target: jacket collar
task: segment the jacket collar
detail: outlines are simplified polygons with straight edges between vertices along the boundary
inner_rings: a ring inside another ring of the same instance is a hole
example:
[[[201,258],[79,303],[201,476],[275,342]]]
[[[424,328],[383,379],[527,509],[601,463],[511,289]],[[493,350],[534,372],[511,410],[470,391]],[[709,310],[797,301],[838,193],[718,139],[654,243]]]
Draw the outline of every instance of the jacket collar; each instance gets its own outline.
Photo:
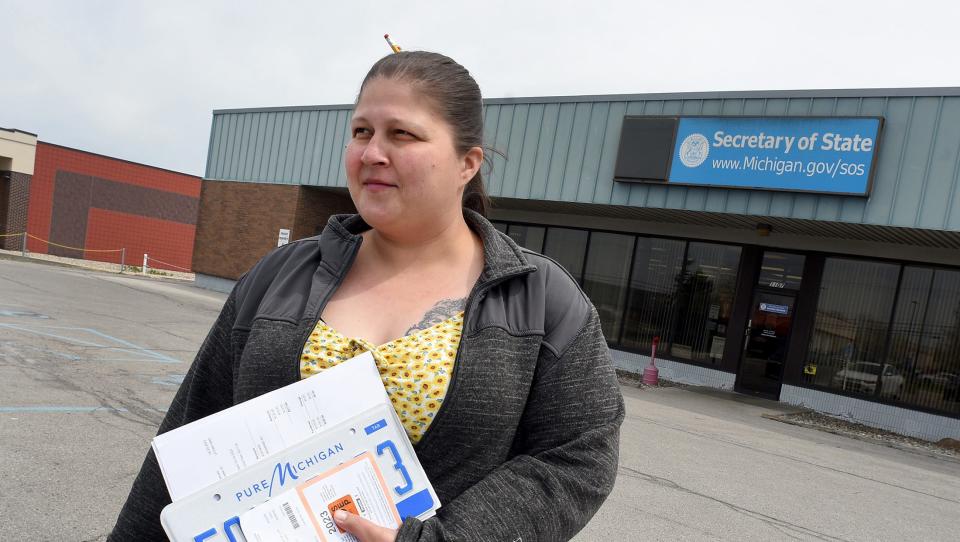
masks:
[[[536,271],[536,267],[530,264],[520,248],[512,239],[498,231],[486,218],[472,210],[464,209],[464,217],[469,227],[482,239],[485,264],[480,279],[481,283],[495,281],[508,276]],[[335,270],[341,270],[348,260],[352,260],[352,251],[363,240],[359,234],[371,228],[359,214],[350,215],[334,215],[329,218],[327,227],[320,236],[320,247],[323,261]]]

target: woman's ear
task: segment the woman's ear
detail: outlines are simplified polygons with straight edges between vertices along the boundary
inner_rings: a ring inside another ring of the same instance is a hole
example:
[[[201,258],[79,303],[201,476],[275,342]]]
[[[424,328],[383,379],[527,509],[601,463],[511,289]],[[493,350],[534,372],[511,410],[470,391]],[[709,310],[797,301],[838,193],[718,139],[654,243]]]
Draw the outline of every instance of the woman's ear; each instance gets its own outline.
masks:
[[[480,147],[471,147],[466,153],[463,158],[462,163],[461,179],[464,186],[472,180],[479,170],[482,165],[484,156],[484,150]]]

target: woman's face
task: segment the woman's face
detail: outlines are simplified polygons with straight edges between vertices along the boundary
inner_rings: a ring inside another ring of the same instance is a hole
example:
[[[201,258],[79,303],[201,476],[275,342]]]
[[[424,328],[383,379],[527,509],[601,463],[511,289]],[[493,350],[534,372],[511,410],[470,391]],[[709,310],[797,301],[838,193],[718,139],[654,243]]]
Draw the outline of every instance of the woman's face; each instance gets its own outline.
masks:
[[[351,139],[346,150],[345,159],[349,190],[354,203],[366,222],[378,230],[406,233],[431,223],[442,223],[442,217],[460,213],[462,190],[479,168],[482,158],[482,150],[476,148],[462,156],[457,152],[451,127],[434,109],[430,101],[408,83],[391,79],[377,78],[368,82],[362,92],[351,121]]]

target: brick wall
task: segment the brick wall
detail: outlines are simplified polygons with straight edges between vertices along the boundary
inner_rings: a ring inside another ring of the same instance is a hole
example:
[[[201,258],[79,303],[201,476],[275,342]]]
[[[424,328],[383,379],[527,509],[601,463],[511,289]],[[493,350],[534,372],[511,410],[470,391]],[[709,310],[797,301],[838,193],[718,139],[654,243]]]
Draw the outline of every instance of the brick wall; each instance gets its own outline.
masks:
[[[332,214],[357,213],[349,194],[345,191],[339,191],[303,186],[300,191],[295,223],[291,235],[291,239],[299,239],[319,234]]]
[[[0,181],[0,204],[3,210],[0,219],[0,233],[4,234],[19,233],[24,232],[27,226],[29,197],[32,177],[26,174],[14,172],[5,172],[1,177],[9,176],[9,181]],[[9,250],[21,250],[22,237],[2,237],[0,241],[0,247]]]
[[[276,247],[280,229],[291,229],[291,240],[312,236],[324,225],[331,214],[354,212],[352,203],[345,193],[309,187],[241,182],[203,180],[199,216],[193,259],[195,272],[235,280],[248,270],[261,258]]]
[[[150,263],[155,268],[180,270],[191,269],[201,183],[198,177],[50,144],[41,141],[37,145],[35,168],[29,191],[30,205],[26,224],[30,234],[50,242],[32,239],[27,242],[30,251],[119,263],[121,247],[126,249],[126,263],[140,265],[145,252],[158,261]]]
[[[5,170],[0,170],[0,236],[9,233],[7,225],[8,208],[9,200],[9,195],[12,172]],[[3,243],[5,238],[0,238],[0,248],[5,248]]]

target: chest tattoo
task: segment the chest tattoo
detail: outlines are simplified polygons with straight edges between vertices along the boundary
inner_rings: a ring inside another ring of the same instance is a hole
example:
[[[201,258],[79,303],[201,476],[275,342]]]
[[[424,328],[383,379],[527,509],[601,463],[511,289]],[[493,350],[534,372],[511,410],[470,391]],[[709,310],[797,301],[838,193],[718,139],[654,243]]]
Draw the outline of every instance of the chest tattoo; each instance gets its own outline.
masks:
[[[466,298],[460,298],[458,299],[444,299],[439,301],[425,313],[422,319],[407,330],[404,335],[409,335],[417,331],[429,328],[449,318],[458,312],[463,311],[466,302]]]

